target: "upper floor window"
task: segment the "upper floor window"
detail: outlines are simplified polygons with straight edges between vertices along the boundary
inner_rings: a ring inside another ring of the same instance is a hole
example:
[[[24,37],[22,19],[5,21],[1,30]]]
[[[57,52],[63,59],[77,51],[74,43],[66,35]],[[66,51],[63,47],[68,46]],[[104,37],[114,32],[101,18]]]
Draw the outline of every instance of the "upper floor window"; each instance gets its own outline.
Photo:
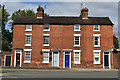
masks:
[[[43,46],[49,46],[49,35],[51,34],[43,34],[43,40],[44,38]]]
[[[80,64],[80,54],[81,50],[73,50],[74,52],[74,63],[76,64]]]
[[[82,34],[74,34],[74,47],[79,47],[80,45],[80,35]]]
[[[32,31],[32,25],[26,25],[26,30],[24,31]]]
[[[94,47],[100,47],[100,34],[95,34],[93,35],[94,37]]]
[[[80,31],[80,26],[81,25],[78,24],[74,25],[74,31]]]
[[[45,24],[44,26],[44,30],[42,31],[50,31],[50,25],[49,24]]]
[[[33,34],[25,34],[25,46],[31,46],[31,35]]]
[[[100,54],[101,50],[93,50],[94,54],[94,64],[100,64]]]
[[[100,31],[100,26],[98,25],[94,25],[94,31]]]

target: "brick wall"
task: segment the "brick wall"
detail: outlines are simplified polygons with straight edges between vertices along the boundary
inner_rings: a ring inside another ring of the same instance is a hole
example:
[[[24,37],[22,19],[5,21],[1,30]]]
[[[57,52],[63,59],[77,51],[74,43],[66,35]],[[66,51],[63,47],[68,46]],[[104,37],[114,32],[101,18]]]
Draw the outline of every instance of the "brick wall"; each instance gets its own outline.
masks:
[[[2,57],[1,55],[2,59],[1,65],[4,66],[5,66],[5,57],[6,55],[10,56],[8,55],[12,56],[12,52],[10,51],[2,51]]]
[[[120,59],[120,54],[116,53],[114,53],[113,56],[113,68],[118,69],[119,69],[119,67],[120,63],[119,65]]]
[[[32,49],[31,56],[31,62],[30,64],[26,63],[27,64],[23,63],[24,59],[24,51],[21,53],[23,53],[22,58],[22,66],[39,67],[51,67],[52,63],[52,61],[51,59],[49,64],[43,64],[42,61],[42,55],[41,53],[42,49],[61,49],[59,62],[59,66],[62,67],[63,67],[63,53],[62,49],[68,49],[77,50],[81,50],[81,64],[74,64],[73,61],[73,50],[71,53],[71,67],[82,68],[103,68],[103,52],[99,53],[101,54],[100,56],[101,64],[96,65],[94,64],[93,63],[93,50],[99,50],[112,49],[113,43],[113,29],[111,25],[100,25],[100,32],[94,32],[93,29],[93,25],[81,25],[81,31],[79,32],[74,32],[74,25],[50,25],[50,31],[46,32],[43,31],[43,25],[33,25],[32,28],[32,32],[25,32],[25,25],[14,25],[13,40],[13,57],[14,55],[14,48],[31,49]],[[30,47],[25,47],[25,33],[32,33],[32,46]],[[94,45],[94,39],[93,34],[101,34],[100,40],[101,44],[100,43],[101,47],[97,48],[93,47]],[[43,47],[43,34],[50,34],[50,46],[48,47]],[[81,34],[81,42],[80,40],[81,46],[79,47],[74,47],[74,34]],[[52,54],[49,56],[52,57]],[[11,61],[14,62],[14,59]],[[14,63],[11,64],[14,65]],[[112,57],[111,59],[112,62]],[[112,56],[112,52],[111,55]]]

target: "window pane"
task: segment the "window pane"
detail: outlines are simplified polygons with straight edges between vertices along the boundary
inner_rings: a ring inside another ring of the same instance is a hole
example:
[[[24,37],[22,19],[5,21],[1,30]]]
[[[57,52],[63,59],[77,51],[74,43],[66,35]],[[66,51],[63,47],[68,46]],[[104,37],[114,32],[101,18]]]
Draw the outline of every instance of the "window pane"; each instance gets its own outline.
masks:
[[[75,25],[75,30],[79,30],[80,26],[81,25]]]
[[[26,29],[32,29],[32,25],[26,25]]]
[[[44,52],[43,55],[43,61],[49,61],[49,52]]]
[[[94,25],[94,30],[99,30],[99,25]]]
[[[99,63],[100,61],[100,52],[94,52],[94,61],[95,63]]]
[[[25,56],[24,60],[26,61],[30,61],[31,57],[31,52],[29,51],[25,51]]]
[[[95,61],[98,62],[99,61],[99,57],[95,57]]]
[[[74,55],[74,60],[75,62],[79,62],[79,56],[80,58],[79,54],[81,54],[79,52],[75,52]]]
[[[49,44],[49,36],[44,36],[44,44]]]
[[[75,37],[75,45],[79,45],[79,37]]]
[[[94,37],[94,45],[100,45],[98,44],[99,42],[99,37]]]
[[[49,24],[45,24],[44,26],[44,30],[49,30]]]
[[[25,42],[27,44],[31,44],[31,36],[28,36],[27,34]]]
[[[94,56],[99,56],[99,52],[94,52]]]

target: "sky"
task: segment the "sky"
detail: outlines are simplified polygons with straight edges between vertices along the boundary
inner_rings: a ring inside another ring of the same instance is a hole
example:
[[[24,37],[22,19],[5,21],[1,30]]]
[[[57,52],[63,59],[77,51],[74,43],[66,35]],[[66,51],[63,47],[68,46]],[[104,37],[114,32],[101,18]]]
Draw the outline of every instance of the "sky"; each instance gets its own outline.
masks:
[[[93,17],[109,17],[110,19],[114,24],[113,30],[113,34],[117,35],[118,37],[118,0],[114,0],[114,3],[113,0],[109,0],[109,3],[108,0],[98,0],[97,2],[93,2],[96,0],[89,0],[91,2],[79,2],[76,0],[74,0],[74,3],[73,0],[66,0],[66,2],[61,2],[64,0],[59,1],[61,0],[47,0],[47,3],[46,1],[45,3],[46,0],[43,1],[45,2],[42,1],[44,0],[42,0],[38,2],[36,1],[38,0],[34,0],[34,2],[31,0],[31,2],[27,2],[27,0],[23,2],[23,0],[11,0],[11,2],[10,2],[6,0],[3,0],[5,1],[1,1],[3,2],[1,3],[5,5],[5,9],[9,12],[8,13],[12,14],[15,11],[19,9],[34,9],[32,10],[36,12],[36,10],[39,4],[43,7],[45,6],[43,5],[47,5],[47,9],[46,7],[45,12],[49,13],[50,16],[79,16],[80,14],[81,7],[81,3],[84,3],[88,8],[89,9],[88,16]],[[10,25],[9,27],[7,23],[6,28],[6,29],[10,29]],[[85,0],[87,1],[89,1],[87,0]]]

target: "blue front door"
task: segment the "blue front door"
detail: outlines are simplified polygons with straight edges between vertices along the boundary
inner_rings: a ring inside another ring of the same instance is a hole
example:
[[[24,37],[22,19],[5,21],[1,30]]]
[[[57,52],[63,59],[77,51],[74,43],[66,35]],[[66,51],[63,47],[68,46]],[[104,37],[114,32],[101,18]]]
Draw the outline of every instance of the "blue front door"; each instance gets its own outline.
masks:
[[[69,54],[65,54],[65,67],[70,67],[70,55]]]

